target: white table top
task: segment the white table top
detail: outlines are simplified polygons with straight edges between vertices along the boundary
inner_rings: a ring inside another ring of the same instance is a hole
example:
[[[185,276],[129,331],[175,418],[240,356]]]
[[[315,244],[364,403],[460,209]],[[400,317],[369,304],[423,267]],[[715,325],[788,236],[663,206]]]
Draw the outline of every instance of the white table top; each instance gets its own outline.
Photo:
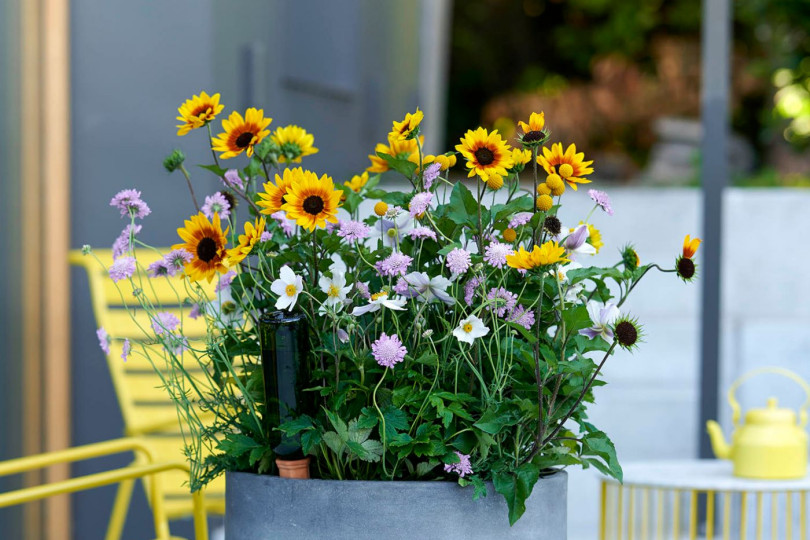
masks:
[[[794,480],[759,480],[734,477],[732,473],[732,462],[724,460],[681,460],[677,461],[660,461],[627,463],[623,464],[624,486],[639,486],[670,489],[727,491],[738,492],[776,491],[780,492],[810,490],[810,475],[802,479]]]

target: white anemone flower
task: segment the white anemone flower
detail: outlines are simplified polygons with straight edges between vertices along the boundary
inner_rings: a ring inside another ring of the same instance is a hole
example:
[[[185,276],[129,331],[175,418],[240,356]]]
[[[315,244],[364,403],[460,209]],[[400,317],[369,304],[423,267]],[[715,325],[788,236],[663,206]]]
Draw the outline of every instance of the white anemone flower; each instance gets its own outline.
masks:
[[[345,275],[348,271],[347,266],[341,257],[338,253],[333,253],[330,258],[332,262],[328,269],[333,276],[337,273],[341,273]]]
[[[558,238],[562,240],[562,245],[568,251],[569,255],[595,255],[596,249],[586,241],[589,236],[588,224],[581,224],[574,228],[561,227],[561,232]]]
[[[404,310],[404,306],[406,303],[406,298],[396,297],[389,298],[388,292],[382,291],[372,295],[369,303],[363,306],[355,307],[352,312],[352,316],[359,316],[371,312],[375,312],[381,309],[381,307],[386,307],[393,310]]]
[[[455,303],[455,299],[445,291],[453,284],[450,280],[442,276],[428,277],[427,273],[421,272],[412,272],[403,277],[405,281],[409,286],[408,291],[404,294],[409,297],[415,297],[422,301],[428,302],[437,299],[451,305]]]
[[[338,311],[342,309],[348,293],[351,289],[351,286],[346,286],[345,273],[338,271],[334,271],[331,278],[323,274],[319,280],[319,285],[322,291],[328,295],[323,305],[325,307],[331,307]]]
[[[568,281],[568,277],[567,275],[569,271],[579,269],[583,267],[582,265],[576,262],[572,262],[565,265],[558,265],[556,269],[549,270],[549,274],[556,278],[559,284],[563,287]],[[570,286],[565,289],[564,300],[570,303],[576,303],[579,299],[579,294],[584,290],[584,286],[581,282]]]
[[[220,328],[230,327],[244,318],[244,312],[232,298],[231,287],[228,285],[216,292],[216,298],[210,302],[204,305],[203,309],[214,321],[214,325]]]
[[[611,303],[604,304],[594,301],[589,301],[586,306],[593,325],[592,327],[580,330],[578,333],[592,339],[600,337],[611,343],[614,337],[612,327],[615,322],[620,316],[620,310],[615,304]]]
[[[275,280],[271,285],[271,291],[279,297],[275,305],[276,309],[286,309],[291,311],[297,301],[299,295],[303,289],[303,279],[295,274],[289,267],[285,265],[280,269],[280,278]]]
[[[473,344],[474,339],[487,335],[490,329],[485,325],[481,319],[474,315],[471,315],[460,322],[458,327],[453,330],[453,335],[461,342]]]

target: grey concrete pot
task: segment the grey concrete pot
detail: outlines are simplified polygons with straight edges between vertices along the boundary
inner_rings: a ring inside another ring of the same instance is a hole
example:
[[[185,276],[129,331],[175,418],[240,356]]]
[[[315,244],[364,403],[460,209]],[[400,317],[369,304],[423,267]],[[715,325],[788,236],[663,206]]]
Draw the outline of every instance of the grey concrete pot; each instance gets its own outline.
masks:
[[[462,488],[453,482],[296,480],[246,473],[226,473],[225,540],[259,540],[332,539],[339,540],[440,539],[444,540],[501,539],[565,540],[566,536],[567,504],[567,473],[562,471],[538,480],[526,505],[526,513],[513,527],[509,526],[506,502],[490,485],[488,496],[477,501],[472,500],[472,487]]]

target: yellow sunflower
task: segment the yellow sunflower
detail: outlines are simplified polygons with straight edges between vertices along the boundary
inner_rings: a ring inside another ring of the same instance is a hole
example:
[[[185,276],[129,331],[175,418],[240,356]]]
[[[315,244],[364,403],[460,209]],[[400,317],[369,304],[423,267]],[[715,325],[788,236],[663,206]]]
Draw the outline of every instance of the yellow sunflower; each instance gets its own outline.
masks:
[[[344,182],[344,185],[356,193],[359,193],[362,188],[366,185],[369,180],[369,174],[367,170],[360,175],[354,175],[350,181]]]
[[[564,256],[565,252],[565,248],[553,241],[549,241],[539,246],[534,246],[533,250],[529,252],[521,246],[515,254],[507,255],[506,259],[508,266],[518,269],[529,270],[537,267],[569,262]]]
[[[228,230],[222,231],[219,215],[215,213],[213,217],[213,222],[208,220],[204,213],[200,213],[185,221],[184,226],[176,231],[184,243],[176,244],[171,249],[184,249],[193,256],[192,260],[184,266],[184,274],[192,281],[197,281],[204,278],[210,283],[217,272],[223,273],[227,272],[227,267],[224,263]]]
[[[279,157],[279,162],[283,163],[287,161],[287,156],[291,156],[290,161],[297,163],[301,163],[301,158],[310,155],[317,153],[319,150],[313,146],[314,142],[314,136],[306,132],[306,130],[296,125],[289,125],[284,127],[280,127],[271,135],[271,139],[281,148],[282,153]]]
[[[175,118],[183,123],[176,126],[178,129],[177,136],[183,136],[192,130],[202,127],[215,118],[222,110],[225,107],[219,103],[220,95],[219,93],[209,96],[204,90],[199,96],[195,95],[190,99],[186,100],[178,109],[179,116]]]
[[[395,121],[394,120],[392,130],[389,135],[389,139],[398,140],[400,141],[413,138],[415,130],[418,128],[424,116],[417,106],[415,113],[407,113],[403,121],[399,122]]]
[[[296,224],[311,231],[317,228],[325,228],[326,222],[338,223],[337,214],[343,192],[335,189],[332,178],[324,174],[319,180],[316,174],[310,171],[303,171],[300,178],[293,182],[286,195],[286,203],[282,206],[282,210],[286,211],[288,219],[296,220]]]
[[[272,118],[264,118],[262,109],[248,108],[244,118],[236,111],[232,112],[229,119],[221,121],[224,132],[219,134],[213,141],[213,151],[222,152],[220,158],[225,159],[235,157],[245,151],[248,157],[253,156],[253,147],[264,139],[270,132],[265,129],[271,122]]]
[[[461,140],[461,144],[454,147],[467,159],[466,166],[469,170],[468,178],[477,174],[485,183],[493,175],[502,177],[507,176],[507,169],[511,168],[514,163],[512,158],[511,149],[501,137],[496,129],[490,132],[480,126],[476,131],[469,130]]]
[[[697,238],[691,239],[690,235],[686,235],[684,240],[683,247],[683,257],[691,259],[697,251],[702,241],[701,239]]]
[[[544,131],[545,121],[544,116],[544,112],[538,113],[531,113],[528,124],[520,120],[518,124],[523,133],[519,135],[519,139],[525,146],[535,146],[543,141],[547,135]]]
[[[256,219],[255,224],[248,221],[244,225],[245,234],[238,236],[238,243],[235,247],[228,250],[227,253],[228,264],[232,266],[236,265],[249,255],[254,246],[259,242],[262,234],[265,230],[266,223],[265,218],[261,217]]]
[[[284,169],[283,176],[275,175],[275,184],[269,181],[263,184],[265,191],[257,194],[259,198],[256,202],[257,206],[261,207],[260,213],[264,214],[271,215],[281,210],[282,206],[286,201],[286,197],[292,184],[303,176],[303,170],[299,167],[292,169]]]
[[[602,238],[601,231],[591,224],[587,224],[589,233],[588,240],[590,244],[594,247],[598,254],[600,250],[604,245]],[[581,221],[580,224],[584,224]]]
[[[565,181],[576,191],[577,189],[577,184],[584,184],[592,182],[583,176],[593,173],[592,165],[593,161],[584,161],[584,152],[576,153],[576,146],[572,143],[564,153],[561,143],[554,143],[550,151],[547,147],[543,147],[543,155],[538,155],[537,161],[545,170],[549,175],[557,174]]]
[[[384,173],[390,169],[388,162],[378,156],[378,153],[386,154],[399,159],[406,159],[418,164],[418,150],[416,138],[402,141],[390,138],[387,145],[380,143],[376,145],[373,155],[367,155],[372,163],[365,171],[372,173]],[[420,137],[420,144],[424,138]]]

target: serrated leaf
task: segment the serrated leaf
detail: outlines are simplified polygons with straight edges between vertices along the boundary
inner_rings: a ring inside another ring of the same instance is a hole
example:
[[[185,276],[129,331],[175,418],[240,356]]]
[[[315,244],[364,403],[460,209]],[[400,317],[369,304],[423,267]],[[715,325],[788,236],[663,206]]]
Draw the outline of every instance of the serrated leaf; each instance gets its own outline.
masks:
[[[457,182],[454,186],[450,197],[449,210],[447,217],[457,224],[470,226],[477,229],[477,220],[478,204],[471,192],[462,182]]]
[[[605,473],[622,483],[623,473],[617,457],[615,447],[612,442],[606,434],[600,431],[597,431],[586,435],[582,439],[582,451],[583,459],[588,456],[596,456],[602,459],[606,465]]]
[[[487,496],[487,489],[486,484],[483,479],[482,479],[476,475],[469,478],[474,488],[473,500],[477,500],[480,498]]]
[[[343,441],[348,440],[348,430],[347,426],[344,421],[331,411],[325,410],[326,414],[331,423],[335,429],[337,434]]]
[[[532,463],[526,463],[517,468],[515,471],[505,471],[493,473],[493,483],[496,491],[505,497],[509,511],[509,517],[510,525],[513,525],[522,516],[525,511],[525,503],[539,477],[539,469]]]
[[[367,454],[365,461],[374,462],[380,461],[382,455],[384,450],[383,445],[379,441],[370,439],[363,442],[362,445]]]
[[[376,152],[377,156],[386,161],[390,168],[409,178],[413,177],[418,165],[405,159],[397,159],[397,158],[381,152]]]
[[[346,444],[345,446],[344,442],[336,432],[330,431],[323,434],[323,441],[333,452],[339,456],[343,454]]]

